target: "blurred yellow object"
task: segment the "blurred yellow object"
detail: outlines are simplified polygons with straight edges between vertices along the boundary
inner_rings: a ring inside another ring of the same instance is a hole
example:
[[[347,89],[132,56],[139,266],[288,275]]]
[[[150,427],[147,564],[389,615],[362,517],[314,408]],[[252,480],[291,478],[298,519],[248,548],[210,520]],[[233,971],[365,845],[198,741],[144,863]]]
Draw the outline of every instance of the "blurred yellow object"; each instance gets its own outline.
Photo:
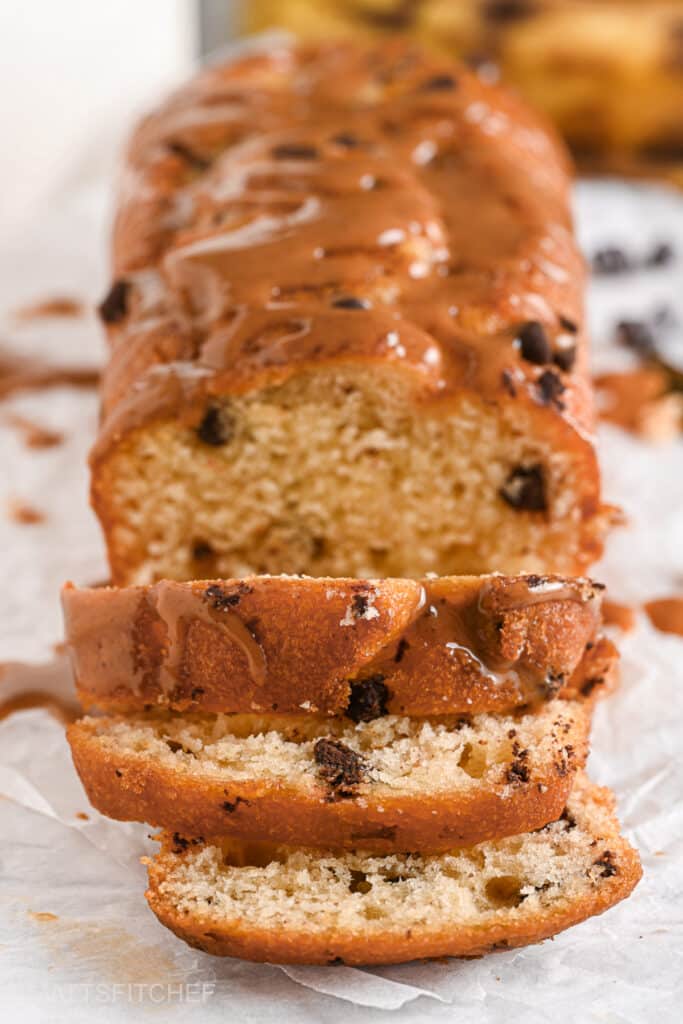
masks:
[[[407,34],[424,44],[478,65],[481,75],[500,76],[518,88],[534,104],[548,113],[565,135],[582,166],[595,171],[666,177],[683,186],[683,0],[396,0],[252,0],[244,5],[246,30],[253,31],[274,26],[286,27],[304,38],[330,38],[348,34],[376,35],[394,31]]]

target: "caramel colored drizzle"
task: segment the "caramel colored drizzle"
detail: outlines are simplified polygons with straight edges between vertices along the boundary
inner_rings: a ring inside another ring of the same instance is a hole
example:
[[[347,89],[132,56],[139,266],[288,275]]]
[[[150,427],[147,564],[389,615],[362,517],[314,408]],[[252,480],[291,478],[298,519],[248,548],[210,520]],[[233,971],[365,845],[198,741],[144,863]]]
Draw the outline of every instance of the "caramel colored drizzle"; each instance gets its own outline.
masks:
[[[93,368],[56,366],[22,358],[0,350],[0,399],[4,399],[15,393],[26,390],[42,390],[62,386],[70,386],[80,388],[95,388],[100,380],[100,372]]]
[[[37,690],[28,690],[0,702],[0,720],[7,718],[13,714],[22,711],[36,709],[42,709],[46,711],[63,724],[68,724],[76,720],[81,713],[78,707],[73,703],[59,698],[47,691]]]

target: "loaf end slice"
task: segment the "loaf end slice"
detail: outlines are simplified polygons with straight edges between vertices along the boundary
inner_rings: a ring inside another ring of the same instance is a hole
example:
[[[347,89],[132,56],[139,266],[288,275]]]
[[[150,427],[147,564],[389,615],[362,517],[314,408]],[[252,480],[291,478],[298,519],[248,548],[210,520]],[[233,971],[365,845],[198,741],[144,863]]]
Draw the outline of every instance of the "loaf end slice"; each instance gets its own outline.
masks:
[[[315,853],[311,850],[229,842],[217,845],[168,833],[163,836],[162,852],[149,862],[148,903],[161,922],[191,945],[213,954],[280,963],[370,965],[444,956],[468,957],[538,942],[613,906],[630,894],[642,874],[637,852],[620,836],[611,793],[580,778],[561,818],[535,832],[433,856],[406,853],[378,858],[357,853]]]

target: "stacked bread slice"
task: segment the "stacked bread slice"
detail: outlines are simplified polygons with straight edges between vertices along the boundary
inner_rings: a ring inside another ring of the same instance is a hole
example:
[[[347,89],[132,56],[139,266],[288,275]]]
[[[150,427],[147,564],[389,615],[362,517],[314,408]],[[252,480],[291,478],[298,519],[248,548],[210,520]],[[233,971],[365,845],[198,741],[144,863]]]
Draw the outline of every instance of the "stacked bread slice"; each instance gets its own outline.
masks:
[[[65,616],[79,694],[86,705],[106,713],[78,721],[68,731],[75,763],[93,805],[114,818],[145,821],[162,829],[162,852],[150,866],[149,903],[163,921],[194,944],[218,953],[296,962],[386,962],[430,955],[463,955],[539,939],[611,905],[630,891],[638,876],[637,856],[619,836],[606,796],[582,779],[593,702],[614,683],[616,652],[600,632],[600,591],[588,581],[526,575],[378,581],[268,577],[92,590],[64,589]]]

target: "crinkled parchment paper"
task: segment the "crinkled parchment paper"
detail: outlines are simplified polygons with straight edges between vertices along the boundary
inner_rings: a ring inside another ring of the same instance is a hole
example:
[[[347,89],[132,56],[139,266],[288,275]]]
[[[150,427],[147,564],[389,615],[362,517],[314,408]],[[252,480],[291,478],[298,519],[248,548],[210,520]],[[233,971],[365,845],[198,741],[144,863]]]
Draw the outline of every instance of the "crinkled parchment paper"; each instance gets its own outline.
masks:
[[[411,964],[383,969],[286,968],[215,959],[189,949],[159,926],[144,902],[145,874],[138,857],[153,848],[145,827],[106,821],[90,808],[72,767],[61,723],[42,708],[15,713],[0,723],[0,996],[4,1020],[15,1010],[20,1021],[90,1021],[94,1008],[99,1021],[175,1020],[191,1012],[204,1022],[393,1020],[475,1022],[674,1022],[683,1013],[683,640],[656,632],[641,615],[636,631],[623,638],[623,686],[618,694],[597,709],[591,775],[616,789],[625,830],[641,851],[646,875],[632,898],[610,912],[537,947],[478,960]],[[62,634],[57,589],[67,577],[85,584],[107,578],[99,531],[87,505],[86,453],[96,426],[96,398],[92,392],[62,388],[20,395],[0,404],[0,661],[0,698],[29,689],[70,693],[69,671],[54,646]],[[103,291],[107,183],[83,181],[0,246],[0,339],[60,363],[97,364],[103,357],[103,344],[93,317],[16,322],[10,312],[23,303],[65,292],[91,302]],[[593,574],[607,582],[614,597],[631,603],[683,589],[683,441],[654,446],[611,427],[601,428],[600,442],[607,498],[625,507],[630,525],[614,533],[602,566]],[[607,343],[615,319],[648,315],[662,303],[676,304],[683,325],[683,198],[663,190],[604,183],[582,183],[577,190],[578,225],[587,252],[614,241],[642,253],[654,242],[672,241],[679,256],[674,266],[594,282],[590,296],[596,363],[601,369],[627,364],[630,357]],[[29,451],[5,418],[12,411],[65,433],[64,445]],[[45,523],[19,526],[4,513],[9,498],[24,500],[44,513]],[[673,350],[683,348],[681,328],[667,339]]]

